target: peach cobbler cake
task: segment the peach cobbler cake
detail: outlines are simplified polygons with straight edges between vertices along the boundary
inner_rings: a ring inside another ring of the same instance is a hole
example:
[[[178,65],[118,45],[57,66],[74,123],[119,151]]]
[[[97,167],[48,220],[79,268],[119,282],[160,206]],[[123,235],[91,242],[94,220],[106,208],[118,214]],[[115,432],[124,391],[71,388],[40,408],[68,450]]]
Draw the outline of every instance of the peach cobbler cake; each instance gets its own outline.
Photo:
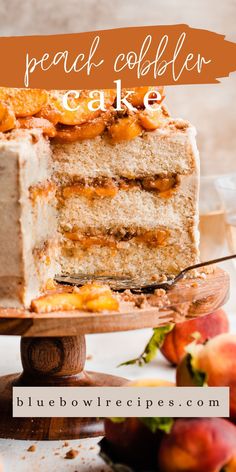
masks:
[[[146,282],[173,276],[186,266],[193,264],[198,261],[198,206],[199,160],[196,144],[194,127],[184,120],[171,118],[165,106],[153,103],[152,110],[144,108],[142,98],[148,87],[139,87],[130,98],[135,111],[131,111],[125,106],[119,112],[115,108],[116,94],[114,90],[104,90],[104,96],[106,111],[91,111],[88,107],[88,91],[83,91],[78,100],[79,108],[74,112],[62,107],[62,92],[31,89],[0,89],[0,208],[1,221],[0,242],[0,306],[20,306],[29,307],[35,304],[35,300],[54,287],[53,280],[56,274],[87,274],[93,276],[108,275],[134,277]]]

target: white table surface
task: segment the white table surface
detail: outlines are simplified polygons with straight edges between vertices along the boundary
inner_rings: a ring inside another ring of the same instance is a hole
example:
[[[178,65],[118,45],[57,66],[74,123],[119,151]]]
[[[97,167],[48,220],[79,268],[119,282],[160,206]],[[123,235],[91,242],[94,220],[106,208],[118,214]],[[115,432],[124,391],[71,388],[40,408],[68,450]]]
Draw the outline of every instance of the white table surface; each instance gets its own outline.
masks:
[[[69,446],[64,446],[64,441],[28,441],[0,440],[0,452],[4,466],[4,472],[90,472],[109,472],[110,470],[99,457],[97,443],[100,438],[68,441]],[[115,367],[121,362],[137,356],[141,351],[151,334],[152,330],[146,329],[137,331],[91,335],[87,336],[87,354],[92,357],[86,363],[87,369],[123,376],[130,379],[139,378],[159,378],[171,380],[175,380],[175,371],[160,354],[152,363],[141,368],[137,366],[129,366],[119,368]],[[2,336],[0,340],[0,375],[21,371],[19,347],[20,338],[16,337]],[[227,266],[231,273],[231,297],[225,308],[229,316],[232,332],[236,332],[236,274],[232,269],[232,265]],[[74,460],[64,460],[65,453],[72,448],[78,450],[79,454]],[[26,451],[31,444],[36,444],[36,452],[31,452]]]

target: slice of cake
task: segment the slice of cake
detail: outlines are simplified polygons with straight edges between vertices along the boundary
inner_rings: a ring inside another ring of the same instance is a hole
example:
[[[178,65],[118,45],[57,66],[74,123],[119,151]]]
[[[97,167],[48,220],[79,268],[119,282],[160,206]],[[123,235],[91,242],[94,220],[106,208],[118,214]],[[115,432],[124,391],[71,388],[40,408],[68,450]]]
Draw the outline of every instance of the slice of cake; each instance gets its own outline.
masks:
[[[106,100],[107,112],[89,114],[85,106],[87,94],[82,100],[82,110],[80,114],[64,113],[58,102],[60,93],[48,93],[34,111],[31,101],[26,98],[23,113],[19,106],[19,95],[32,92],[20,89],[9,93],[9,89],[1,89],[0,96],[6,115],[2,121],[0,145],[0,210],[2,225],[0,236],[0,306],[30,305],[32,301],[48,288],[49,281],[56,275],[76,274],[94,277],[102,275],[134,278],[143,283],[170,277],[198,260],[198,205],[199,161],[195,138],[195,129],[187,122],[170,118],[165,108],[153,106],[153,111],[145,110],[139,102],[135,113],[125,109],[121,112],[116,112],[113,106],[115,99],[113,92],[107,91]],[[30,112],[25,109],[27,101]]]

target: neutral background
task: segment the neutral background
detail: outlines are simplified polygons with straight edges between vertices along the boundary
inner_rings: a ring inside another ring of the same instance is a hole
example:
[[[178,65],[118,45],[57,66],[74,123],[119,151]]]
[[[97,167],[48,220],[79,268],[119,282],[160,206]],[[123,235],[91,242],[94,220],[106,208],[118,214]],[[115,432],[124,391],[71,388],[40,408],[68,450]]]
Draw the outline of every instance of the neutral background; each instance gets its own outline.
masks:
[[[22,35],[68,33],[135,25],[187,23],[191,26],[212,30],[226,35],[228,40],[236,41],[236,0],[115,0],[0,0],[0,35]],[[236,120],[236,74],[232,73],[230,78],[223,79],[221,85],[179,86],[169,87],[167,93],[167,102],[173,115],[188,119],[196,125],[198,132],[198,142],[200,150],[202,163],[202,174],[221,174],[236,170],[235,160],[236,138],[235,126]]]

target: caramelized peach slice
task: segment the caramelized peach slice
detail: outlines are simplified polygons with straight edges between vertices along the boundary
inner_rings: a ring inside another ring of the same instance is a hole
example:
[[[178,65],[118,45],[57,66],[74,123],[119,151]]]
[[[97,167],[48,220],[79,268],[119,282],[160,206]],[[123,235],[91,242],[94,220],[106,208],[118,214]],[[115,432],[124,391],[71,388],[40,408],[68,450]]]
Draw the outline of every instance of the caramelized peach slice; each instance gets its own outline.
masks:
[[[97,117],[101,114],[101,110],[92,111],[87,107],[91,101],[99,98],[99,93],[93,95],[93,97],[91,98],[88,91],[80,92],[79,98],[75,98],[75,93],[68,96],[67,102],[70,108],[74,110],[69,110],[64,107],[63,102],[63,97],[66,92],[64,91],[50,91],[49,94],[49,102],[53,108],[56,108],[60,113],[60,117],[59,122],[66,125],[79,125],[93,119]],[[116,97],[116,93],[113,89],[103,90],[104,96],[104,102],[107,109],[112,105]]]
[[[82,296],[84,301],[88,302],[89,301],[95,300],[99,297],[104,297],[113,296],[112,292],[108,285],[102,284],[98,282],[95,281],[91,283],[88,283],[77,289],[78,293]]]
[[[114,142],[118,142],[131,140],[138,136],[142,134],[142,129],[139,123],[136,115],[132,115],[127,117],[118,119],[115,123],[110,126],[109,131],[111,137]]]
[[[10,103],[15,113],[16,117],[23,117],[30,116],[34,115],[40,111],[43,106],[47,102],[48,96],[46,90],[36,89],[12,88],[8,88],[0,87],[0,100],[6,101]]]
[[[147,231],[140,235],[135,237],[136,241],[139,242],[144,243],[151,246],[164,246],[166,245],[169,234],[168,230],[162,229],[159,229],[155,230],[151,230]]]
[[[86,302],[86,310],[94,312],[111,311],[118,311],[119,306],[118,302],[114,297],[106,295],[102,295],[97,298]]]
[[[41,109],[37,115],[37,117],[42,118],[44,118],[48,120],[55,125],[60,121],[61,116],[61,112],[54,106],[51,103],[47,102]]]
[[[146,94],[146,93],[150,92],[154,92],[158,91],[162,96],[163,97],[160,102],[164,99],[163,95],[164,87],[149,87],[145,86],[147,87],[137,87],[133,89],[124,89],[124,95],[129,90],[133,90],[134,92],[128,99],[128,100],[133,106],[134,107],[143,107],[144,105],[143,101]],[[154,93],[153,95],[154,99],[156,96]],[[150,93],[150,97],[151,99],[151,95]]]
[[[7,104],[5,103],[0,101],[0,122],[2,121],[6,112],[7,106]]]
[[[153,105],[151,110],[146,109],[142,112],[139,115],[139,120],[141,125],[144,129],[149,131],[154,130],[161,126],[164,122],[165,120],[162,111],[161,107],[158,105]]]
[[[15,115],[13,110],[12,110],[11,106],[5,103],[0,101],[0,132],[5,132],[14,128],[16,123]]]
[[[106,127],[106,120],[102,117],[98,117],[92,121],[78,126],[78,125],[71,128],[58,129],[55,139],[55,142],[60,143],[68,143],[77,141],[81,140],[92,139],[98,136],[103,133]]]
[[[29,129],[38,128],[42,129],[43,134],[51,138],[56,136],[56,129],[54,125],[48,120],[44,118],[34,117],[27,117],[25,118],[19,118],[18,120],[18,124],[20,128]]]
[[[152,190],[157,191],[161,193],[166,192],[174,188],[177,184],[177,178],[173,176],[169,176],[171,177],[155,177],[157,178],[148,177],[144,178],[142,182],[143,188],[150,191]]]
[[[54,293],[42,296],[32,301],[31,306],[31,310],[40,313],[46,313],[54,311],[59,311],[76,310],[74,309],[82,310],[82,301],[80,296],[76,293]]]
[[[94,282],[86,284],[79,289],[75,289],[72,293],[65,293],[57,291],[40,297],[32,301],[31,306],[31,310],[40,313],[47,313],[53,311],[61,311],[78,310],[95,312],[108,311],[117,311],[119,308],[119,303],[108,286]]]

